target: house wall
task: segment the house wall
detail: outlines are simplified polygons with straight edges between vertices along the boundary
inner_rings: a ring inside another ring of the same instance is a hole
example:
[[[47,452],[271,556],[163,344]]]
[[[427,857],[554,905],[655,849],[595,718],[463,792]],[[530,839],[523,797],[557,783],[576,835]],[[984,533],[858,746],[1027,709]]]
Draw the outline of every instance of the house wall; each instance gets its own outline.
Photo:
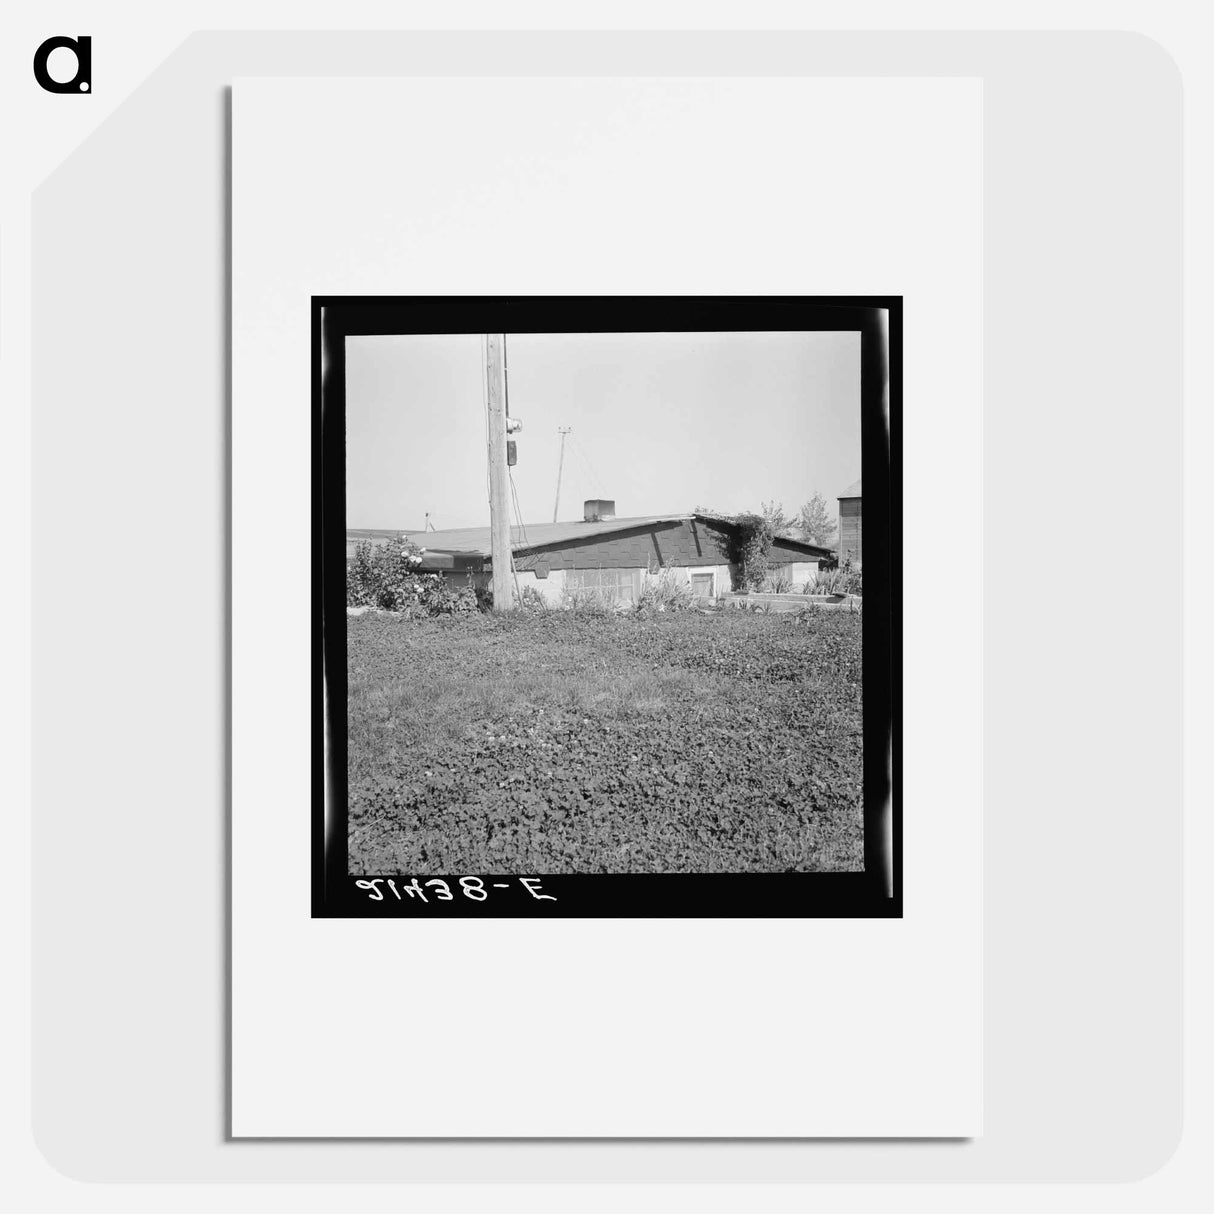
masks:
[[[516,586],[520,595],[529,586],[541,595],[550,606],[559,606],[565,582],[563,569],[551,571],[546,578],[540,578],[534,571],[518,570]],[[461,572],[454,573],[443,571],[440,575],[452,590],[459,590],[468,584],[468,574]],[[491,589],[492,583],[491,573],[477,573],[472,575],[472,585],[479,589]]]
[[[491,583],[491,578],[489,574],[474,572],[441,570],[439,574],[450,589],[457,591],[466,587],[470,582],[475,589],[487,589]]]
[[[700,520],[686,520],[665,524],[651,525],[605,535],[603,539],[537,548],[515,558],[519,572],[545,567],[552,573],[564,569],[657,569],[665,567],[717,572],[716,593],[723,593],[732,588],[734,571],[728,559],[728,539],[725,531]],[[769,555],[769,564],[789,569],[795,579],[806,580],[817,570],[817,562],[798,547],[782,540],[775,540]]]
[[[724,563],[679,566],[670,566],[670,575],[677,583],[690,584],[693,577],[703,575],[712,575],[711,597],[716,597],[729,592],[732,586],[732,577],[729,565]],[[656,579],[660,574],[651,575]]]
[[[855,562],[862,563],[862,499],[857,498],[840,499],[839,505],[840,513],[840,532],[838,546],[838,553],[841,561],[850,554]]]
[[[710,574],[713,576],[712,591],[712,597],[718,597],[732,590],[732,576],[730,566],[726,564],[688,566],[685,570],[681,569],[676,571],[676,575],[682,575],[680,579],[690,582],[694,575]]]
[[[799,561],[788,564],[785,568],[792,578],[794,585],[800,587],[814,580],[819,570],[819,563],[815,561]]]
[[[563,590],[569,584],[565,570],[551,570],[546,578],[539,578],[533,570],[518,570],[517,577],[520,594],[526,587],[533,587],[550,606],[561,606]],[[732,581],[729,566],[725,564],[714,565],[672,566],[672,575],[676,580],[688,584],[694,574],[709,574],[713,576],[712,593],[714,597],[730,592]],[[634,574],[638,589],[643,586],[649,573],[647,569],[638,566],[628,570],[621,570]]]
[[[560,605],[565,581],[563,570],[551,570],[546,578],[539,578],[534,571],[519,568],[517,572],[517,584],[520,594],[529,586],[542,596],[548,605],[555,607]]]

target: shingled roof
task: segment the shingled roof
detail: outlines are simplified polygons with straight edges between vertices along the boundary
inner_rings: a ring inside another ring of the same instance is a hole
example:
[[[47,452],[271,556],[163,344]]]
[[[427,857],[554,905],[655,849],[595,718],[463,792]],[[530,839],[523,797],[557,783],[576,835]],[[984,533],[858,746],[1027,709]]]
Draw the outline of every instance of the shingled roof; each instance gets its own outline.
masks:
[[[626,531],[694,520],[728,524],[735,521],[732,515],[696,511],[649,516],[619,517],[593,522],[579,521],[531,524],[511,527],[511,549],[516,554],[558,545],[572,544]],[[491,553],[490,527],[468,527],[430,531],[408,531],[401,533],[428,553],[489,557]],[[828,554],[830,550],[813,544],[795,530],[784,529],[776,534],[779,539]]]
[[[862,478],[856,481],[838,496],[839,500],[845,499],[862,498],[861,484]]]
[[[597,522],[582,521],[532,524],[511,527],[511,547],[514,552],[584,540],[631,529],[684,521],[694,517],[688,513],[667,515],[609,519]],[[406,532],[407,539],[428,551],[470,554],[488,556],[491,551],[490,527],[470,527],[424,532]]]

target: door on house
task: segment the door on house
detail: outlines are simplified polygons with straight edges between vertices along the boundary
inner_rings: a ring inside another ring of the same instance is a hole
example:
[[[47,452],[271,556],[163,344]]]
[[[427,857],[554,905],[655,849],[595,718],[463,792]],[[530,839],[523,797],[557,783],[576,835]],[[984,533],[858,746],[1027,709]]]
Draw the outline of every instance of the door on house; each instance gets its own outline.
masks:
[[[691,586],[695,595],[705,599],[713,597],[713,589],[714,575],[710,573],[697,573],[691,575]]]

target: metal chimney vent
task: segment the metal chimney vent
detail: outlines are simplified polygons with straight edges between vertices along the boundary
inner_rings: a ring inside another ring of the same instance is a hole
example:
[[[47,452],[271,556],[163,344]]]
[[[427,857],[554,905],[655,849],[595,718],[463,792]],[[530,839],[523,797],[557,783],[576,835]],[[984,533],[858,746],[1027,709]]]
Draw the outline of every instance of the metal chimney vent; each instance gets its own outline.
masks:
[[[615,517],[615,504],[614,500],[592,499],[584,501],[584,521],[591,522],[605,521]]]

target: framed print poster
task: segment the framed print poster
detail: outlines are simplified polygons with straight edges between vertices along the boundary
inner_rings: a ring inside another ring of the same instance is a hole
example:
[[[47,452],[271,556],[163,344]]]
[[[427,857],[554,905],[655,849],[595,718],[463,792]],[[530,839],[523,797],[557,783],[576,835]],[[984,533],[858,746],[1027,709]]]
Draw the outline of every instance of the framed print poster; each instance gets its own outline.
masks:
[[[237,1137],[649,1137],[971,1136],[980,1132],[980,484],[981,90],[974,80],[600,78],[238,80],[233,95],[233,850],[232,1135]],[[939,594],[937,540],[948,521],[948,599]]]
[[[649,298],[314,299],[313,513],[313,739],[314,915],[664,917],[898,916],[901,912],[898,487],[900,300]],[[502,516],[501,552],[493,551],[495,506]],[[793,511],[776,500],[802,491]],[[606,498],[603,475],[621,482]]]

